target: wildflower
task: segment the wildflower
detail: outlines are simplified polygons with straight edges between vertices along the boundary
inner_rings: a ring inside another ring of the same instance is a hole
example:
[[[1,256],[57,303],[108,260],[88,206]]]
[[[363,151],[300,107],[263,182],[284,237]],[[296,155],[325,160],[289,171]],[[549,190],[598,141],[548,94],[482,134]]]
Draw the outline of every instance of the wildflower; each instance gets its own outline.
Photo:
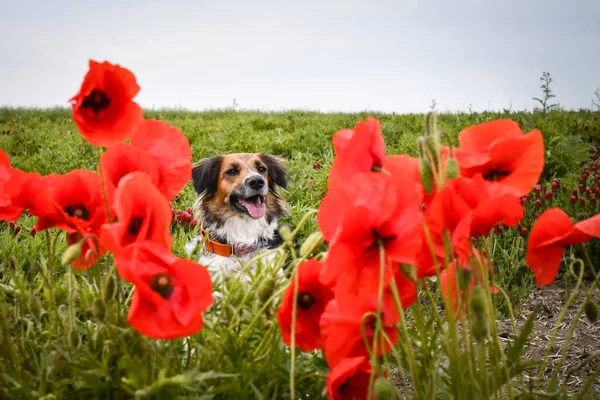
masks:
[[[28,192],[27,188],[35,179],[39,178],[39,174],[27,173],[18,169],[11,167],[9,157],[0,148],[0,220],[13,221],[19,219],[23,212],[29,205]]]
[[[523,195],[529,192],[539,179],[544,167],[544,149],[542,133],[536,129],[524,135],[517,122],[503,119],[472,126],[462,131],[459,135],[460,148],[456,149],[455,154],[461,169],[461,175],[471,177],[478,173],[482,173],[486,180],[491,181],[496,185],[501,184],[502,189],[519,196]]]
[[[89,70],[86,75],[79,91],[71,100],[74,121],[83,137],[90,143],[96,146],[108,146],[127,139],[133,132],[141,121],[143,112],[139,105],[132,100],[140,90],[133,73],[122,67],[105,62],[100,63],[90,59]]]
[[[100,177],[92,171],[86,170],[74,170],[64,175],[57,175],[53,177],[53,183],[47,194],[48,198],[39,199],[34,215],[40,216],[36,226],[37,231],[55,226],[68,232],[80,231],[84,233],[94,230],[106,221],[106,216],[101,186]]]
[[[353,357],[343,359],[338,365],[329,372],[326,383],[326,387],[328,399],[333,400],[351,400],[353,399],[360,400],[373,398],[373,396],[368,396],[368,390],[371,371],[371,366],[367,357],[363,356]]]
[[[538,285],[546,285],[553,282],[557,274],[565,247],[575,244],[584,243],[592,237],[600,237],[600,214],[577,223],[573,224],[565,212],[557,208],[553,208],[544,212],[538,219],[532,229],[527,246],[526,261],[534,274]]]
[[[418,266],[419,278],[436,274],[434,257],[438,259],[438,264],[444,265],[444,231],[450,233],[455,252],[461,252],[460,256],[465,258],[471,253],[469,241],[469,237],[488,235],[496,224],[501,223],[507,226],[515,226],[523,216],[523,209],[518,197],[510,193],[498,193],[495,187],[490,186],[479,173],[474,178],[460,177],[447,183],[445,187],[436,195],[425,216],[428,236],[423,238],[422,245],[418,258]],[[431,244],[434,248],[432,254]]]
[[[369,299],[349,306],[341,303],[336,299],[329,302],[326,307],[321,319],[321,334],[325,339],[324,351],[327,364],[334,369],[342,360],[348,357],[369,356],[363,337],[363,329],[366,335],[366,339],[371,347],[374,339],[377,308],[377,297],[373,296]],[[391,351],[390,343],[395,344],[398,339],[398,331],[395,325],[399,320],[398,314],[383,311],[380,317],[383,328],[383,332],[388,338],[383,349],[380,340],[377,341],[377,356]],[[391,307],[384,307],[384,309],[391,309]]]
[[[130,173],[137,171],[141,171],[147,174],[153,185],[158,186],[160,179],[160,172],[153,157],[141,149],[127,144],[119,143],[112,146],[100,156],[100,171],[109,190],[115,190],[121,179]]]
[[[120,180],[115,196],[113,208],[118,218],[117,222],[102,225],[101,244],[116,255],[123,248],[133,243],[147,241],[161,245],[167,250],[171,248],[172,240],[169,228],[172,216],[167,200],[152,183],[151,178],[143,172],[133,172]]]
[[[131,145],[141,149],[153,157],[158,167],[160,176],[158,188],[165,196],[168,200],[172,200],[183,188],[191,180],[191,160],[192,154],[188,139],[175,127],[163,121],[149,119],[141,122],[131,137]]]
[[[202,313],[212,305],[211,278],[206,268],[201,265],[185,259],[178,258],[162,246],[152,242],[142,242],[128,246],[115,256],[115,262],[118,272],[125,280],[134,284],[135,288],[128,316],[128,322],[139,332],[149,337],[161,339],[170,339],[195,334],[203,328]]]
[[[345,198],[341,190],[330,191],[321,204],[319,224],[324,233],[333,231],[337,218],[335,206],[339,209],[341,204],[350,205],[338,227],[329,249],[321,276],[321,282],[335,288],[336,296],[349,297],[354,298],[377,293],[380,281],[381,245],[385,252],[384,286],[390,283],[394,263],[414,264],[417,252],[421,246],[422,216],[419,210],[421,201],[416,191],[416,185],[413,180],[412,193],[409,185],[404,192],[396,191],[393,181],[386,174],[378,174],[362,181],[365,187],[358,192],[363,193],[362,197],[371,196],[368,202],[360,198]],[[374,184],[370,187],[366,186],[367,181]],[[352,206],[353,201],[360,203]]]
[[[323,263],[315,259],[311,259],[300,264],[294,276],[284,294],[282,303],[278,310],[277,315],[284,343],[291,345],[291,329],[294,300],[295,282],[298,278],[298,290],[296,300],[295,345],[303,351],[309,351],[315,349],[322,349],[324,345],[324,339],[321,334],[320,320],[327,304],[334,297],[332,289],[319,282],[319,277]]]

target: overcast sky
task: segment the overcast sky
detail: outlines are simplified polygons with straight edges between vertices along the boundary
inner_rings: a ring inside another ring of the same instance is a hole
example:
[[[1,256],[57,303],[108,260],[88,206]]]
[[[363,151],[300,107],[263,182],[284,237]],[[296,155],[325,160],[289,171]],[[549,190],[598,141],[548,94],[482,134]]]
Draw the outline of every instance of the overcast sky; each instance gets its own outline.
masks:
[[[240,108],[270,110],[307,109],[326,111],[353,111],[374,110],[403,113],[427,111],[433,98],[437,101],[439,110],[466,111],[470,103],[475,110],[508,108],[531,109],[534,105],[532,97],[540,94],[539,78],[544,70],[552,73],[557,100],[566,108],[589,108],[594,90],[600,86],[600,0],[549,0],[327,1],[168,1],[164,0],[42,1],[2,0],[0,10],[0,105],[21,106],[66,106],[69,98],[77,92],[90,58],[120,64],[134,72],[142,89],[136,100],[145,108],[183,108],[195,110],[231,107],[235,98]]]

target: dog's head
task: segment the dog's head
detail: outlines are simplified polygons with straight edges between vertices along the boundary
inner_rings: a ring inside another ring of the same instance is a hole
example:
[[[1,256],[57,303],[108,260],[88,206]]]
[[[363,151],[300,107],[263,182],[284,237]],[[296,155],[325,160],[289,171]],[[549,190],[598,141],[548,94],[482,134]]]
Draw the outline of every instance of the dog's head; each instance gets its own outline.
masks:
[[[279,193],[279,188],[285,188],[287,171],[281,158],[263,153],[239,153],[216,156],[200,160],[193,165],[192,174],[193,187],[200,197],[196,203],[196,211],[201,217],[205,217],[209,214],[219,219],[223,219],[229,216],[237,215],[252,219],[259,219],[264,217],[269,220],[282,214],[287,205]]]

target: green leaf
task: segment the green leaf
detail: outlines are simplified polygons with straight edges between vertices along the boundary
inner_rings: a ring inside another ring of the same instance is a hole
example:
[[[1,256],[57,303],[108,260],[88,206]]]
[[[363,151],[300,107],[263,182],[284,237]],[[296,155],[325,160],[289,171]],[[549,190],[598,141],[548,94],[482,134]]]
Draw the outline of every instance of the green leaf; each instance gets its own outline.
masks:
[[[519,335],[512,344],[508,346],[507,353],[507,365],[512,366],[519,362],[520,357],[525,345],[528,341],[529,337],[532,332],[534,325],[535,319],[539,311],[539,307],[536,307],[530,315],[522,329]]]

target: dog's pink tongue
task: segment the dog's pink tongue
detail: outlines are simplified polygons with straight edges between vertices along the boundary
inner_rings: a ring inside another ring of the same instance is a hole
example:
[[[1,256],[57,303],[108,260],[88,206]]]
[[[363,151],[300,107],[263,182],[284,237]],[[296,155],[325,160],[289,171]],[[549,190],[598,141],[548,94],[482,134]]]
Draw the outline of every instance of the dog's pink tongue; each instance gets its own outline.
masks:
[[[249,213],[251,217],[256,218],[260,218],[264,216],[265,212],[265,204],[260,202],[261,201],[257,200],[255,202],[244,200],[244,204]]]

